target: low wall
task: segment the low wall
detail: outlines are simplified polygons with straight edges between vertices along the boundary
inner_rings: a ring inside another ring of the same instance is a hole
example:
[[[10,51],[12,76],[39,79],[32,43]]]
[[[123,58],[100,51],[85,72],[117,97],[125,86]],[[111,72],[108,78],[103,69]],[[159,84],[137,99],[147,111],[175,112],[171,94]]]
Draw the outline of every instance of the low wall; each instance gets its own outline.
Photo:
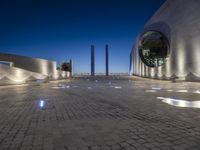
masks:
[[[19,68],[33,72],[38,73],[45,75],[55,76],[56,72],[56,63],[55,61],[51,61],[43,59],[29,57],[25,56],[21,56],[12,54],[0,53],[0,61],[4,61],[11,62],[13,63],[13,67],[15,67]]]
[[[47,82],[50,80],[54,80],[65,79],[70,77],[70,72],[60,71],[56,70],[56,62],[43,59],[27,57],[25,56],[21,56],[10,54],[0,53],[0,61],[4,62],[8,62],[0,64],[0,85],[18,84],[34,82]]]
[[[19,68],[7,66],[8,65],[1,65],[0,63],[0,85],[7,85],[16,84],[33,83],[40,83],[49,82],[49,80],[54,80],[65,79],[70,77],[70,72],[58,71],[56,72],[57,74],[58,75],[53,77],[55,78],[51,78],[47,75],[45,75],[29,71]]]
[[[0,65],[0,85],[18,84],[20,84],[30,82],[47,82],[49,80],[48,76],[32,72],[22,69],[14,67],[12,67],[4,65]]]

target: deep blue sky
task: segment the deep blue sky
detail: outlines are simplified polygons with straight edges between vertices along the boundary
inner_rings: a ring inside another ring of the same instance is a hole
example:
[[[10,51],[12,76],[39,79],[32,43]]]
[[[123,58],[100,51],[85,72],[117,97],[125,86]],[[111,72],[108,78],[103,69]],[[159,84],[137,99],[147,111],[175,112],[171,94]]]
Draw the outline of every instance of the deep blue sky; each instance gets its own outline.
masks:
[[[4,52],[55,60],[59,63],[67,59],[72,58],[74,61],[75,72],[90,72],[90,45],[93,44],[95,45],[96,72],[104,72],[105,68],[105,44],[109,44],[110,48],[110,72],[128,72],[129,66],[129,55],[135,39],[137,35],[142,29],[147,20],[151,17],[156,10],[163,4],[165,0],[0,0],[0,52]]]

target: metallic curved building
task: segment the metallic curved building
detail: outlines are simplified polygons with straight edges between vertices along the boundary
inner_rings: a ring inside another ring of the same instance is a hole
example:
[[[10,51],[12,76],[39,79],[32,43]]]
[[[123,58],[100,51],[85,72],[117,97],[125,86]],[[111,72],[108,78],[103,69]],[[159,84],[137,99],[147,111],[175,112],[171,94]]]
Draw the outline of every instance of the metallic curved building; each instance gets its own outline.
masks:
[[[65,79],[69,77],[70,73],[65,71],[56,70],[56,62],[38,58],[34,58],[25,56],[21,56],[12,54],[0,53],[0,85],[13,84],[18,84],[30,82],[46,82],[50,80]]]
[[[200,8],[200,0],[167,0],[145,25],[143,30],[138,37],[133,48],[131,52],[131,59],[130,74],[145,77],[159,79],[170,79],[176,77],[182,80],[193,81],[200,81]]]

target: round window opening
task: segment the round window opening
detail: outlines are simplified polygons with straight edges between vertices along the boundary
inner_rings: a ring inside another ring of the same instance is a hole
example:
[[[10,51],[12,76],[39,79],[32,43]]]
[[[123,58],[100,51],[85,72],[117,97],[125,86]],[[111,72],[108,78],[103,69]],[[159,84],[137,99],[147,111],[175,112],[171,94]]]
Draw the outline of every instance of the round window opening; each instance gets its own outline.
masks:
[[[166,59],[168,56],[169,50],[169,46],[167,38],[162,34],[159,32],[153,31],[149,31],[144,34],[143,35],[140,41],[139,48],[139,54],[142,60],[147,66],[152,67],[157,67],[161,66],[165,63]]]

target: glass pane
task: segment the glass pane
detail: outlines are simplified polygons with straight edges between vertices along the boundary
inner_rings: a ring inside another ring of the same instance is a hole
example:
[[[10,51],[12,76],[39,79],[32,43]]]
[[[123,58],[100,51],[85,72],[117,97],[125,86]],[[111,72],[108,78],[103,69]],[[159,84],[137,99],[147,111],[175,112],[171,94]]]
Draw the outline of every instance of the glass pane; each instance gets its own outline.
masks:
[[[151,67],[155,67],[162,66],[165,62],[166,59],[168,55],[169,49],[169,45],[167,40],[165,36],[158,32],[152,31],[148,31],[150,32],[147,32],[143,35],[141,40],[140,42],[139,49],[139,53],[142,60],[147,66]]]

